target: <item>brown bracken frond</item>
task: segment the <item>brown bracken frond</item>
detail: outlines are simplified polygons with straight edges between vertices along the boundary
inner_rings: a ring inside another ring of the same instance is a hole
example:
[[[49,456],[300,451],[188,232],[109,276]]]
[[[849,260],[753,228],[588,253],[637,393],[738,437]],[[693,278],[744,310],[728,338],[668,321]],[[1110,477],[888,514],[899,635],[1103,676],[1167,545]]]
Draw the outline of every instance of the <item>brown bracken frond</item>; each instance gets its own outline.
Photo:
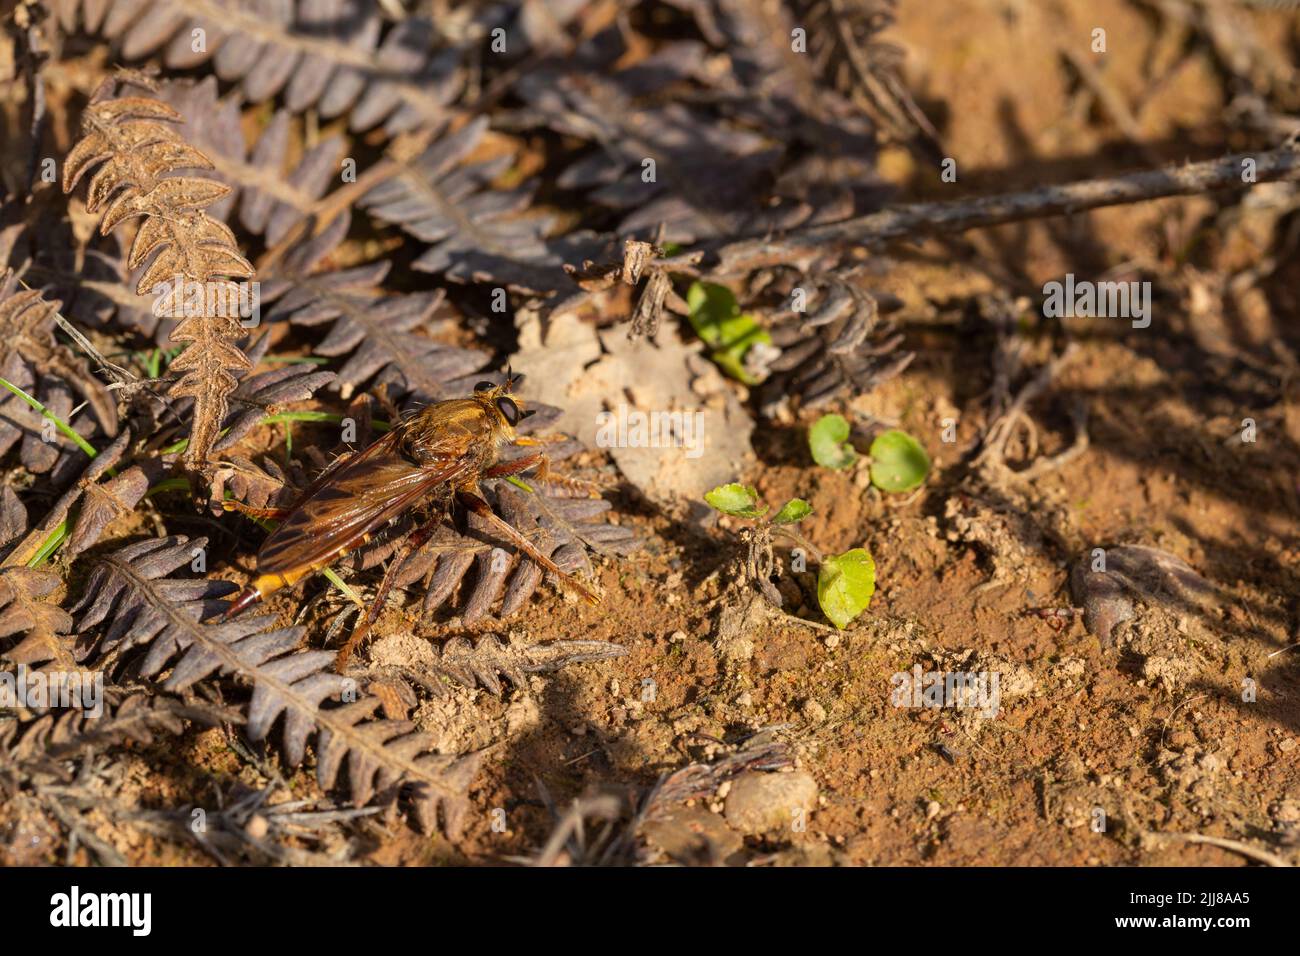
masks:
[[[210,179],[180,175],[179,171],[213,168],[205,154],[187,143],[175,127],[181,116],[159,100],[140,96],[107,98],[114,81],[110,80],[95,93],[82,118],[83,137],[67,155],[62,188],[69,193],[89,170],[98,166],[88,185],[87,208],[91,213],[103,210],[99,231],[105,235],[128,219],[143,217],[130,249],[128,263],[133,269],[153,257],[137,284],[136,293],[155,295],[155,312],[181,320],[169,338],[187,346],[170,367],[180,377],[169,387],[172,397],[194,397],[194,415],[185,461],[193,469],[206,463],[228,409],[228,397],[238,384],[232,372],[249,369],[249,360],[234,343],[245,333],[232,302],[240,302],[238,287],[227,279],[249,279],[254,273],[251,264],[239,253],[232,230],[203,211],[230,191],[228,186]],[[193,290],[202,289],[197,302]]]

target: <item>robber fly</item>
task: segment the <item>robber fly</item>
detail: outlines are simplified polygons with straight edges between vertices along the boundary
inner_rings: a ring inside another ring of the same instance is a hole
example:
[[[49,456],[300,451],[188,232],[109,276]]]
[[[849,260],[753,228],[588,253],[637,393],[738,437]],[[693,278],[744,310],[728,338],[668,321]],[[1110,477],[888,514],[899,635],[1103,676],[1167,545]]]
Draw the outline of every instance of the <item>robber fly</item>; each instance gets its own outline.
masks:
[[[537,446],[538,440],[515,436],[515,425],[534,413],[512,394],[523,378],[508,373],[503,386],[480,381],[471,397],[438,402],[401,421],[371,445],[326,471],[289,509],[257,509],[229,500],[225,509],[282,521],[258,550],[256,578],[235,599],[225,615],[229,619],[270,594],[330,565],[370,539],[373,532],[400,515],[435,502],[443,505],[429,522],[411,534],[393,559],[372,605],[339,654],[337,665],[342,668],[381,610],[398,567],[431,537],[453,500],[483,519],[518,549],[594,605],[597,597],[540,552],[527,538],[495,514],[478,490],[480,480],[510,476],[537,466],[537,478],[546,479],[549,462],[541,451],[510,461],[499,461],[499,450],[506,444]]]

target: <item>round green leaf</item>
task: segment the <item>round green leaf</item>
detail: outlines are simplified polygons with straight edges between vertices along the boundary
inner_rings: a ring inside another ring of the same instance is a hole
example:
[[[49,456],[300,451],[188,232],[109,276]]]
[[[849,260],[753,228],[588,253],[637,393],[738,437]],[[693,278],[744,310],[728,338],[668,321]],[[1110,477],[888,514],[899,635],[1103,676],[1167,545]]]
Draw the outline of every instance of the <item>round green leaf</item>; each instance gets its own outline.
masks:
[[[812,513],[812,508],[807,502],[801,499],[795,498],[786,503],[772,520],[773,524],[782,525],[798,522]]]
[[[839,555],[826,558],[821,564],[818,577],[818,601],[827,618],[838,628],[843,628],[869,606],[875,587],[875,566],[871,555],[864,549],[854,549]]]
[[[871,459],[870,478],[876,487],[887,492],[905,492],[919,487],[924,481],[930,470],[930,460],[923,446],[907,433],[896,429],[884,432],[875,438],[869,452]]]
[[[820,418],[810,429],[808,434],[809,446],[813,459],[822,466],[835,469],[843,469],[853,464],[857,457],[856,452],[846,441],[850,433],[850,425],[843,416],[836,414],[828,414]]]
[[[706,502],[715,509],[730,515],[752,518],[759,517],[767,511],[767,506],[758,507],[758,497],[755,489],[738,483],[719,486],[704,494]]]

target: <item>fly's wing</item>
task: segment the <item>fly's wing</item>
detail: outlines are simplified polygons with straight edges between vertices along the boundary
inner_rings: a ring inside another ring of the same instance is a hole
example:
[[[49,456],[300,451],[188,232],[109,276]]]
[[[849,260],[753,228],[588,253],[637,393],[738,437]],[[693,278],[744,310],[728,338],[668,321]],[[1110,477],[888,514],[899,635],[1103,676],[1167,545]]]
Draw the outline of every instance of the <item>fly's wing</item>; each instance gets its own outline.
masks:
[[[429,407],[437,410],[437,430],[431,433],[426,429],[421,436],[421,447],[434,456],[433,466],[438,467],[446,460],[458,457],[458,453],[474,435],[466,421],[472,414],[482,414],[477,403],[469,400],[448,400]],[[292,503],[290,510],[296,509],[314,496],[321,488],[335,480],[349,463],[363,457],[383,454],[386,450],[393,455],[402,435],[416,429],[419,416],[414,416],[398,423],[397,427],[359,453],[327,466],[299,495]]]
[[[460,478],[469,463],[462,458],[449,455],[421,468],[405,458],[400,451],[401,429],[396,429],[338,467],[317,487],[305,496],[263,544],[258,556],[258,572],[277,574],[326,564],[355,546],[366,535],[419,502],[441,484]]]

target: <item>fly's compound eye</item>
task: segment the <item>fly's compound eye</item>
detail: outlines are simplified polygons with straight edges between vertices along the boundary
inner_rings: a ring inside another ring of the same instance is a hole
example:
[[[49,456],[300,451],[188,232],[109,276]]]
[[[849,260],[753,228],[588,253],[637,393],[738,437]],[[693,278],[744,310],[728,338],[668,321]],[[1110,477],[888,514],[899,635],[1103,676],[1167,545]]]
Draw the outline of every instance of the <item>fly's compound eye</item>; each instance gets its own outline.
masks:
[[[496,400],[496,407],[509,424],[512,426],[516,425],[520,419],[520,414],[518,406],[509,397],[501,397]]]
[[[493,383],[487,381],[483,381],[476,384],[474,387],[474,392],[482,392],[490,390],[494,387]]]

